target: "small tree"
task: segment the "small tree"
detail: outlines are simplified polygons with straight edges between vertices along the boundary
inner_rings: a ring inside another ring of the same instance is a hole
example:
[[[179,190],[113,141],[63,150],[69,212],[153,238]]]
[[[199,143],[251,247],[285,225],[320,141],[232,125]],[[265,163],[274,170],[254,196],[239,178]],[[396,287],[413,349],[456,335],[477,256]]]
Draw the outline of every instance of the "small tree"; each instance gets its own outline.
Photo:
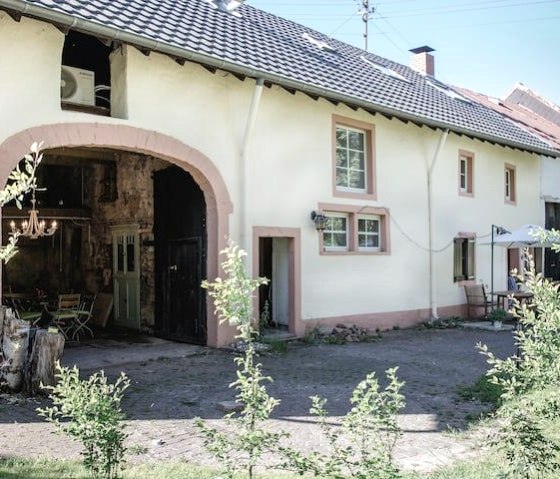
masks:
[[[4,206],[8,203],[15,200],[17,207],[21,209],[24,196],[28,193],[37,188],[36,177],[36,170],[42,160],[43,155],[40,150],[42,144],[33,143],[30,149],[30,153],[26,154],[22,162],[9,175],[7,184],[0,192],[0,207]],[[17,234],[10,234],[7,245],[0,246],[0,261],[8,261],[16,252],[16,245],[18,238]]]
[[[389,382],[385,390],[381,390],[375,373],[368,374],[364,380],[360,382],[353,392],[350,401],[353,406],[341,421],[340,427],[330,424],[325,407],[327,400],[316,396],[311,397],[312,403],[311,413],[318,417],[321,430],[328,442],[329,447],[326,453],[314,452],[307,455],[288,447],[281,449],[286,459],[285,468],[296,470],[300,474],[312,474],[316,477],[337,479],[344,478],[369,479],[398,479],[400,475],[392,460],[392,453],[397,440],[401,433],[397,423],[397,414],[404,406],[404,397],[400,392],[404,383],[399,381],[396,375],[397,367],[386,371]]]
[[[45,390],[50,390],[49,396],[53,403],[51,407],[37,409],[38,414],[44,417],[60,431],[74,439],[80,441],[84,449],[82,453],[84,466],[94,478],[114,479],[118,476],[123,464],[125,451],[124,442],[128,435],[123,431],[121,401],[125,390],[129,387],[130,381],[123,372],[113,385],[109,383],[103,371],[94,374],[85,380],[80,380],[78,367],[66,368],[57,363],[56,386],[45,386]]]
[[[263,425],[279,402],[268,394],[265,383],[272,382],[272,378],[263,375],[262,366],[257,360],[254,339],[258,334],[258,323],[253,319],[252,308],[253,293],[262,284],[266,284],[267,280],[263,278],[252,279],[247,276],[243,262],[246,253],[231,241],[227,248],[221,252],[226,258],[222,264],[224,279],[218,278],[213,282],[203,281],[203,287],[207,289],[214,302],[215,308],[221,322],[226,322],[236,327],[238,331],[236,338],[242,341],[244,354],[234,359],[237,366],[237,379],[229,386],[237,390],[236,401],[242,409],[239,414],[231,413],[225,416],[226,428],[221,431],[206,424],[202,419],[198,418],[196,424],[204,437],[206,449],[224,463],[228,479],[232,477],[236,471],[245,471],[248,478],[253,478],[255,469],[265,452],[275,450],[283,434],[272,432]]]
[[[477,345],[491,366],[487,373],[492,383],[499,385],[502,391],[500,408],[496,412],[499,427],[496,435],[491,439],[491,444],[504,454],[508,464],[508,477],[524,479],[543,477],[545,473],[558,473],[560,469],[560,440],[549,427],[551,419],[556,419],[560,411],[560,337],[560,301],[558,287],[535,272],[534,263],[526,251],[525,260],[528,267],[524,277],[526,287],[533,295],[531,305],[514,302],[514,313],[520,325],[514,335],[517,351],[514,355],[505,359],[499,359],[484,345]]]

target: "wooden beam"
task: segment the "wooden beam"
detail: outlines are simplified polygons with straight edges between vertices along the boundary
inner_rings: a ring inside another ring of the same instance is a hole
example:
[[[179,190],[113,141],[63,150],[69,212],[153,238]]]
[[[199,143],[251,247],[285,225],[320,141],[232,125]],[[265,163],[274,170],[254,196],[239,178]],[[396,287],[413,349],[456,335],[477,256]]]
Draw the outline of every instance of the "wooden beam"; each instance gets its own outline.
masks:
[[[6,10],[6,12],[14,21],[19,23],[21,21],[22,15],[20,12],[18,12],[10,10]]]
[[[54,25],[55,27],[66,36],[69,33],[70,29],[69,27],[61,25],[55,24]]]
[[[213,74],[215,74],[217,70],[216,68],[207,66],[208,65],[200,64],[202,67]]]

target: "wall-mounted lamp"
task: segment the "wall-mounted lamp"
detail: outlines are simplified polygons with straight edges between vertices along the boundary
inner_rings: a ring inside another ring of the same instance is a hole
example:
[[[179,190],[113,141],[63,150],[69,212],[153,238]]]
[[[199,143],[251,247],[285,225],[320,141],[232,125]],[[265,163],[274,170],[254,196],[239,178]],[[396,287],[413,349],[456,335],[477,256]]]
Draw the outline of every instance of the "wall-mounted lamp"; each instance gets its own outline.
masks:
[[[326,229],[326,228],[328,221],[328,217],[320,212],[312,211],[311,214],[311,218],[315,225],[315,227],[318,232],[321,232]]]

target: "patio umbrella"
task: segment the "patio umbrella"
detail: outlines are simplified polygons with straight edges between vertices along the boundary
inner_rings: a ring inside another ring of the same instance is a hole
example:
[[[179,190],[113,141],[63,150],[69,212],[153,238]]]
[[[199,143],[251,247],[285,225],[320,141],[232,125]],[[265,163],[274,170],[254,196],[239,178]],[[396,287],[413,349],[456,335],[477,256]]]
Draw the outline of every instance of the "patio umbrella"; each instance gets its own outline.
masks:
[[[492,244],[508,248],[541,247],[539,248],[550,247],[557,242],[552,241],[542,242],[538,239],[537,235],[543,231],[547,233],[551,232],[537,225],[531,224],[527,224],[511,232],[508,232],[494,236]]]
[[[492,225],[492,241],[485,244],[491,244],[492,249],[491,260],[491,297],[493,297],[494,291],[494,245],[508,248],[516,248],[533,247],[542,248],[549,247],[558,242],[552,241],[541,242],[537,236],[542,232],[551,232],[538,225],[530,224],[526,224],[511,232],[503,230],[503,228]],[[494,235],[495,231],[503,233]]]

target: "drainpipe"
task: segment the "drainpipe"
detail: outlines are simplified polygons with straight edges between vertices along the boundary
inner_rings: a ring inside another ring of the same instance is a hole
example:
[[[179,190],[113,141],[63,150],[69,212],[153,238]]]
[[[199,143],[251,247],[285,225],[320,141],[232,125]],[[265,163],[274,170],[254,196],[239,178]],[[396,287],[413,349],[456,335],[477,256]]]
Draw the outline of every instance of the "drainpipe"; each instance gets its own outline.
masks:
[[[449,133],[449,129],[443,130],[438,142],[437,146],[427,172],[428,202],[429,243],[429,272],[430,284],[429,291],[430,301],[431,319],[438,319],[436,292],[437,282],[436,284],[435,263],[435,256],[433,243],[434,233],[433,205],[432,192],[432,176],[435,165],[439,157],[441,151],[446,142]]]
[[[264,78],[258,78],[256,81],[249,113],[247,118],[240,158],[239,176],[240,174],[239,187],[240,196],[239,201],[240,205],[239,210],[239,228],[240,246],[247,250],[248,246],[246,229],[247,225],[247,211],[248,197],[247,178],[248,170],[247,166],[249,154],[249,145],[253,128],[254,126],[262,95],[264,83]]]

